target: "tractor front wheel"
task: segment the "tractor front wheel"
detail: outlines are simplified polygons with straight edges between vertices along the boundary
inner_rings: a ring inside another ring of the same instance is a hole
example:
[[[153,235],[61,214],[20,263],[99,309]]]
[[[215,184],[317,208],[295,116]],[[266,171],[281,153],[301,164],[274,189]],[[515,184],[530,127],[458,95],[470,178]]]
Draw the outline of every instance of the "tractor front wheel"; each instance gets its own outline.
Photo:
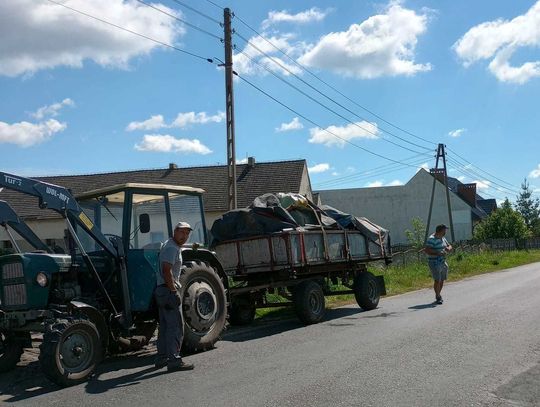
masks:
[[[43,341],[40,347],[40,354],[39,358],[42,370],[45,376],[57,384],[64,387],[80,383],[87,380],[91,376],[102,357],[102,344],[98,331],[93,323],[84,319],[75,319],[67,320],[62,319],[48,325],[44,334]]]

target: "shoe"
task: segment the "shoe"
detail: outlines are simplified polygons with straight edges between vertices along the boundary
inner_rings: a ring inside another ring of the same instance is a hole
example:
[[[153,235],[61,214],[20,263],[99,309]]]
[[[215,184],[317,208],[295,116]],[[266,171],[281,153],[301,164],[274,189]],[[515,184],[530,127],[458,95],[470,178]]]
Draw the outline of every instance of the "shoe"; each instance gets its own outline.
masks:
[[[181,371],[192,370],[194,369],[194,365],[189,363],[186,363],[182,361],[176,362],[175,360],[175,362],[167,364],[167,368],[168,372]]]
[[[440,305],[441,304],[443,304],[443,301],[442,296],[437,296],[436,299],[436,303]]]
[[[156,369],[160,369],[163,368],[168,365],[168,361],[166,357],[164,358],[157,358],[154,365]]]

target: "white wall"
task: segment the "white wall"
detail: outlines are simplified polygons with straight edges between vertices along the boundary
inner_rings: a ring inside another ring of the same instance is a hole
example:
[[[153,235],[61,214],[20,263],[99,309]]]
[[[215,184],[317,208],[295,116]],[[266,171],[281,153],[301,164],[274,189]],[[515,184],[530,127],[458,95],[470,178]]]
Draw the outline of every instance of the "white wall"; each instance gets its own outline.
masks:
[[[330,205],[344,212],[359,216],[365,217],[389,230],[393,244],[404,244],[408,243],[405,232],[407,229],[412,230],[412,218],[419,217],[426,225],[433,182],[433,176],[421,169],[406,185],[389,187],[330,190],[319,191],[322,204]],[[454,226],[455,240],[466,240],[472,238],[472,224],[471,207],[451,191],[450,196]],[[444,185],[437,181],[430,230],[433,231],[436,225],[443,223],[449,225],[448,213]],[[449,231],[447,236],[450,241],[451,234]]]

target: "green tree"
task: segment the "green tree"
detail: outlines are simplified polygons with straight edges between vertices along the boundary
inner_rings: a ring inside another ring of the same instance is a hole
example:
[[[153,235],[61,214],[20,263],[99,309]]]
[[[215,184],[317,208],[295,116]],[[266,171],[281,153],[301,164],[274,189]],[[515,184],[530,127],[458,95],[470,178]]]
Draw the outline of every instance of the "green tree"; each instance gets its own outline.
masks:
[[[494,211],[475,228],[474,234],[474,238],[478,240],[486,240],[496,238],[511,238],[522,239],[530,236],[530,232],[522,215],[517,211],[513,210],[510,203],[507,198],[500,207]]]
[[[424,245],[426,227],[421,218],[415,216],[411,221],[412,226],[412,230],[406,230],[405,233],[409,244],[416,248],[421,249]]]
[[[532,192],[529,187],[526,177],[521,185],[521,192],[517,197],[515,205],[515,209],[521,214],[529,230],[534,231],[539,228],[540,218],[540,199],[532,197]]]

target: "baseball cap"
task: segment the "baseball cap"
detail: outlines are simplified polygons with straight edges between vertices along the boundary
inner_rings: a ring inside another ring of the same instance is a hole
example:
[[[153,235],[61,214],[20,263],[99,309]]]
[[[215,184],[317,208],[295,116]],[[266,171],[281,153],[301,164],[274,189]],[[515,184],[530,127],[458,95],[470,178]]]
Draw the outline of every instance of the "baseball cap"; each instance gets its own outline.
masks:
[[[193,230],[189,223],[185,222],[178,222],[175,227],[175,229],[186,229]]]

